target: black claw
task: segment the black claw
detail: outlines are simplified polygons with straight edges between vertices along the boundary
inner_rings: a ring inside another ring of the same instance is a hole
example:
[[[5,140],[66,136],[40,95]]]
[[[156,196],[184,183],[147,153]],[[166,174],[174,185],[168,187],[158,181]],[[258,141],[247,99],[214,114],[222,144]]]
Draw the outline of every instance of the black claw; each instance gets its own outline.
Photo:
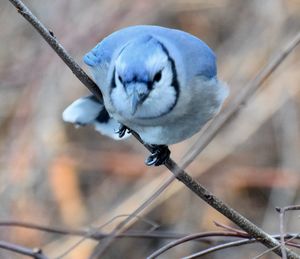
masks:
[[[125,137],[124,136],[126,133],[127,130],[129,134],[130,132],[132,131],[125,126],[126,125],[121,125],[120,128],[115,132],[118,134],[119,138]]]
[[[163,164],[169,159],[170,155],[170,151],[167,145],[151,145],[152,153],[145,161],[145,164],[148,166],[153,166],[151,165],[158,166],[159,166]]]

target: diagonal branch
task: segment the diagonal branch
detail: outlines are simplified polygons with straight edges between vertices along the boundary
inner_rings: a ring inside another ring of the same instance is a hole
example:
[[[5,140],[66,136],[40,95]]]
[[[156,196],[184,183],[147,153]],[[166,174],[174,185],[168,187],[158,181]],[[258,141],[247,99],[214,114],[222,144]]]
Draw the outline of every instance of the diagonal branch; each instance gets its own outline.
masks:
[[[183,182],[188,188],[214,208],[227,217],[254,238],[269,248],[276,248],[273,250],[276,254],[281,255],[281,251],[278,247],[280,243],[236,211],[231,208],[226,204],[211,193],[204,187],[197,182],[192,178],[171,159],[169,159],[164,165],[175,175],[177,179]],[[64,61],[79,79],[99,100],[102,100],[102,94],[97,86],[84,72],[79,66],[68,54],[54,36],[31,12],[20,0],[9,0],[18,10],[19,13],[38,31],[54,50]],[[102,252],[106,250],[111,243],[115,235],[122,228],[119,228],[113,232],[110,239],[104,243],[104,246],[98,247],[94,251],[93,258],[97,258]],[[298,35],[294,42],[295,43],[289,52],[284,55],[281,60],[274,68],[274,70],[300,41],[300,35]],[[286,252],[289,258],[300,258],[297,254],[286,248]],[[250,89],[249,93],[244,94],[246,99],[248,97],[258,88],[258,84],[256,88]],[[203,140],[205,144],[203,148],[210,142],[213,137],[212,135],[211,137]],[[138,134],[132,134],[142,143],[143,143]],[[230,116],[226,118],[226,120],[232,116]]]
[[[220,131],[226,124],[246,103],[278,67],[295,48],[299,45],[300,41],[300,33],[298,33],[279,53],[276,57],[273,57],[269,63],[259,71],[259,73],[244,87],[240,90],[235,99],[231,100],[230,106],[225,110],[222,113],[218,114],[217,118],[211,122],[209,126],[209,130],[204,131],[194,145],[190,149],[187,153],[186,158],[182,166],[184,168],[192,162],[205,148]]]
[[[102,94],[100,90],[93,80],[86,74],[83,70],[68,53],[62,45],[58,41],[55,36],[53,32],[47,29],[40,21],[36,16],[34,16],[27,6],[21,1],[15,0],[10,0],[11,3],[16,7],[18,12],[34,27],[51,47],[71,70],[82,83],[100,100],[102,100]]]

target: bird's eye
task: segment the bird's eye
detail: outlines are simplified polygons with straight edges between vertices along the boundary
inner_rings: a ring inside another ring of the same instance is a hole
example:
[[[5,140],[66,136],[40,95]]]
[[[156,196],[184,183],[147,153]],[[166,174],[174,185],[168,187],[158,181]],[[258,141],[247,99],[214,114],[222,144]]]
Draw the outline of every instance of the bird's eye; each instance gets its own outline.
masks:
[[[156,73],[153,79],[154,82],[159,82],[161,80],[162,72],[163,71],[160,71]]]

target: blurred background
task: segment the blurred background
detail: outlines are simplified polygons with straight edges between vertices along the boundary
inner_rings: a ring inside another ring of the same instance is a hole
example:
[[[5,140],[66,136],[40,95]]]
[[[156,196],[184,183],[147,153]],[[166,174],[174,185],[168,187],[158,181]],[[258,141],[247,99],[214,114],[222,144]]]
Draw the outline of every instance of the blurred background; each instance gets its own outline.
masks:
[[[19,15],[9,1],[1,1],[0,6],[0,205],[0,220],[12,220],[73,229],[89,229],[101,226],[116,216],[131,213],[171,175],[163,167],[149,168],[144,165],[144,159],[149,153],[134,138],[117,142],[97,134],[92,128],[76,128],[62,121],[61,113],[73,100],[88,93],[85,88],[31,26]],[[153,24],[185,30],[201,38],[217,52],[219,77],[230,85],[231,94],[224,107],[229,106],[236,95],[279,50],[298,33],[300,26],[300,0],[286,0],[247,1],[239,0],[153,0],[149,1],[133,0],[70,1],[64,0],[43,1],[34,0],[25,2],[58,39],[82,67],[87,70],[82,61],[82,56],[104,37],[117,29],[134,24]],[[219,197],[269,233],[279,233],[279,216],[275,208],[299,203],[300,163],[300,98],[300,49],[298,48],[281,65],[254,97],[250,99],[237,115],[194,162],[187,168],[188,172]],[[156,222],[158,230],[176,233],[191,233],[218,230],[213,221],[232,226],[231,222],[202,201],[175,180],[142,214],[144,218]],[[40,247],[51,258],[57,257],[74,245],[79,239],[17,228],[0,228],[0,239],[30,247]],[[171,240],[126,238],[116,240],[103,258],[144,258]],[[262,253],[266,248],[257,244],[223,250],[210,255],[204,258],[251,258]],[[190,242],[165,252],[160,258],[179,258],[204,249],[207,245],[196,242]],[[193,144],[197,146],[199,135],[171,147],[173,159],[179,162]],[[88,258],[96,243],[86,240],[63,258]],[[296,232],[300,231],[298,212],[289,212],[286,219],[287,231]],[[140,220],[130,228],[136,231],[149,231],[153,226]],[[0,258],[22,258],[21,256],[0,250]],[[105,232],[110,230],[125,217],[117,219],[100,230]],[[270,252],[262,258],[276,258]]]

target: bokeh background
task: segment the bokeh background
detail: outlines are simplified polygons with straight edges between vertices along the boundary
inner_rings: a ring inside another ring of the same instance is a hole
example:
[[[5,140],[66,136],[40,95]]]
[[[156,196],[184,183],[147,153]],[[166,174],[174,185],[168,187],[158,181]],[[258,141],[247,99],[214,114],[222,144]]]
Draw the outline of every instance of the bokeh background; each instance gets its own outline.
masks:
[[[116,142],[94,132],[92,128],[76,128],[61,121],[61,114],[65,107],[77,98],[88,93],[84,87],[31,26],[19,15],[9,1],[1,0],[0,8],[0,220],[13,220],[73,229],[86,229],[98,227],[119,215],[130,214],[171,175],[163,167],[147,168],[143,162],[148,153],[135,139]],[[33,0],[26,2],[33,12],[39,17],[83,68],[82,56],[104,37],[117,29],[134,24],[153,24],[183,29],[201,38],[217,52],[219,77],[230,85],[231,93],[223,109],[229,106],[236,95],[257,73],[300,29],[300,0],[286,0],[247,1],[239,0],[150,0],[122,0],[72,1],[63,0],[43,1]],[[300,98],[300,50],[298,47],[272,75],[257,94],[246,103],[235,117],[204,151],[188,168],[188,172],[218,196],[244,215],[270,233],[279,233],[279,217],[274,208],[299,203],[300,163]],[[181,184],[176,181],[145,210],[143,217],[157,223],[159,230],[177,233],[191,233],[216,230],[215,221],[228,225],[233,225],[227,219],[203,202]],[[0,239],[30,247],[40,247],[51,259],[59,256],[80,239],[76,238],[6,227],[0,229]],[[117,239],[103,258],[145,258],[169,240]],[[205,258],[251,258],[266,250],[262,245],[256,244],[214,253]],[[191,242],[172,249],[159,258],[179,258],[205,248],[205,244]],[[171,147],[173,158],[179,162],[197,140],[199,135]],[[63,258],[87,258],[96,243],[86,240]],[[296,232],[300,230],[298,212],[290,212],[286,219],[288,231]],[[140,221],[130,227],[134,231],[148,231],[152,227],[147,223]],[[22,258],[21,256],[0,250],[0,258]],[[119,218],[100,230],[105,232],[111,230],[123,218]],[[270,253],[261,258],[276,258]]]

